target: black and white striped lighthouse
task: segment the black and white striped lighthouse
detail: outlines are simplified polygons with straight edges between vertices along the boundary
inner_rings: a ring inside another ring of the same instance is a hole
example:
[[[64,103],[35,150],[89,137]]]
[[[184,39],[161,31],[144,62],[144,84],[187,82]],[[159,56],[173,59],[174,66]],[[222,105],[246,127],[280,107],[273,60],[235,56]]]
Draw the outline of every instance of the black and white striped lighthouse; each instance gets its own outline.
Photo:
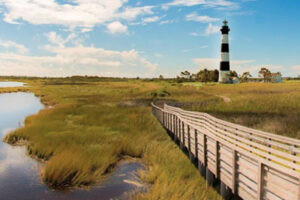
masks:
[[[225,19],[223,22],[223,25],[220,31],[222,32],[221,51],[221,60],[220,65],[219,82],[225,83],[228,83],[229,81],[230,66],[229,51],[229,39],[228,34],[230,30],[227,24],[228,23]]]

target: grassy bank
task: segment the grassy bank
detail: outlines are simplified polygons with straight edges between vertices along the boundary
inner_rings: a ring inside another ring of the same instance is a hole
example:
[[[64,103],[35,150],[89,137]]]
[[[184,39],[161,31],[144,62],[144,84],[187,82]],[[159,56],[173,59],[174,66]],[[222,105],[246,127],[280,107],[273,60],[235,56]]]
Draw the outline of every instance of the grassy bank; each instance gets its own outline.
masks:
[[[43,173],[43,180],[50,186],[56,188],[90,185],[98,182],[102,176],[111,170],[116,163],[126,155],[141,158],[149,168],[142,175],[143,179],[152,185],[148,193],[138,195],[136,199],[220,199],[219,195],[211,188],[207,188],[204,180],[199,174],[196,168],[190,163],[188,159],[171,140],[156,119],[152,116],[149,104],[154,93],[163,94],[165,90],[172,91],[172,95],[164,98],[182,98],[186,95],[191,96],[195,94],[198,98],[205,98],[204,94],[191,87],[182,94],[178,85],[174,85],[164,82],[146,82],[138,80],[87,80],[51,79],[36,79],[31,80],[22,80],[28,83],[30,91],[41,97],[42,101],[55,107],[48,109],[44,109],[36,115],[28,117],[25,122],[26,126],[8,135],[5,140],[12,144],[22,140],[28,141],[28,153],[33,156],[47,161]]]
[[[53,109],[46,109],[37,114],[26,119],[26,126],[12,133],[5,138],[8,142],[13,144],[20,140],[28,140],[28,153],[41,159],[47,160],[43,174],[44,181],[51,186],[59,188],[63,187],[89,185],[95,183],[117,163],[125,155],[141,158],[148,167],[147,172],[142,174],[143,179],[151,184],[151,188],[147,194],[141,194],[136,197],[140,199],[220,199],[219,195],[212,189],[205,186],[205,182],[200,176],[196,168],[191,164],[187,158],[171,140],[151,113],[150,103],[153,97],[181,106],[187,109],[207,112],[220,118],[251,127],[291,137],[300,138],[300,82],[291,81],[280,84],[248,83],[235,85],[211,84],[204,84],[200,87],[160,81],[156,82],[137,80],[115,79],[33,79],[23,80],[29,84],[28,90],[41,97],[42,101],[48,105],[53,105]],[[227,97],[231,101],[224,101]]]
[[[212,86],[202,86],[200,91],[220,97],[225,97],[230,98],[230,102],[227,102],[218,100],[205,105],[195,104],[191,106],[189,105],[185,106],[186,109],[207,112],[217,117],[253,128],[300,139],[300,81],[287,81],[281,84],[263,83],[247,83],[235,85],[223,85],[223,84]]]

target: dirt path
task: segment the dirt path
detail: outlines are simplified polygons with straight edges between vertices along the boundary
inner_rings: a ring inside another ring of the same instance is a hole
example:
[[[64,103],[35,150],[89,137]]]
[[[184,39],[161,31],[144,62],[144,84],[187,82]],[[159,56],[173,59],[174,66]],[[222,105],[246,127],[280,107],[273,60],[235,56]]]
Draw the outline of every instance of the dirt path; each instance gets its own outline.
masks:
[[[229,97],[218,95],[215,96],[222,98],[225,103],[230,103],[231,101],[231,99]]]

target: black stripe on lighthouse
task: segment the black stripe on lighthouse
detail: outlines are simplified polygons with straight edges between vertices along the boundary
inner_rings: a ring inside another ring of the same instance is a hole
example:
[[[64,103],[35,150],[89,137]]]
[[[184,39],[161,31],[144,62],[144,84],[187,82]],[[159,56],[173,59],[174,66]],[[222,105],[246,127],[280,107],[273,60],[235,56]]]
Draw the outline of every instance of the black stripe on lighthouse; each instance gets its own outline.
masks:
[[[229,45],[227,42],[226,44],[222,44],[221,47],[221,52],[228,52],[229,54]]]
[[[230,65],[229,61],[221,61],[220,66],[220,70],[223,71],[229,71],[230,69]]]

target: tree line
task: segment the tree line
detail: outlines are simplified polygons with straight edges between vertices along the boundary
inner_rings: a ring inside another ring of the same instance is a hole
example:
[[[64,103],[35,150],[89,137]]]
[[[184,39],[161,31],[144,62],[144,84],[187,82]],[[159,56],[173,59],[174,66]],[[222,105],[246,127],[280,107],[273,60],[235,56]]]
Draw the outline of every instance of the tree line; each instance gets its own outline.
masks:
[[[183,71],[176,77],[176,81],[180,83],[181,82],[218,82],[219,78],[219,71],[215,69],[216,70],[209,70],[205,68],[196,73],[192,73],[188,71]],[[259,80],[262,80],[261,79],[265,82],[271,82],[273,77],[280,76],[281,78],[281,73],[279,72],[275,73],[271,73],[271,71],[265,67],[262,67],[258,73]],[[252,75],[248,72],[244,72],[240,75],[235,71],[233,70],[229,72],[228,76],[229,80],[231,80],[232,81],[236,79],[240,82],[248,82],[251,77],[252,79]],[[159,77],[160,80],[164,79],[164,78],[161,74]]]

